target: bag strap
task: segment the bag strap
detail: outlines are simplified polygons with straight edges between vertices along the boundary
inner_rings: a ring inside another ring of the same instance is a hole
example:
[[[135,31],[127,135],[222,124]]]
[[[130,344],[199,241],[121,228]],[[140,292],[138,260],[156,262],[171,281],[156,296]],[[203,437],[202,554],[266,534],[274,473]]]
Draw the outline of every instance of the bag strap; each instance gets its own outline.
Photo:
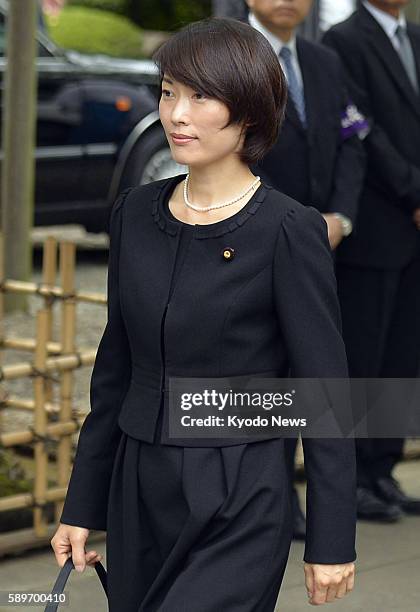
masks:
[[[55,583],[51,592],[52,595],[57,595],[62,594],[71,571],[74,569],[74,564],[71,557],[69,557],[61,568]],[[107,572],[99,560],[93,565],[96,571],[106,595],[108,594],[107,587]],[[60,602],[58,601],[48,603],[43,612],[56,612]]]

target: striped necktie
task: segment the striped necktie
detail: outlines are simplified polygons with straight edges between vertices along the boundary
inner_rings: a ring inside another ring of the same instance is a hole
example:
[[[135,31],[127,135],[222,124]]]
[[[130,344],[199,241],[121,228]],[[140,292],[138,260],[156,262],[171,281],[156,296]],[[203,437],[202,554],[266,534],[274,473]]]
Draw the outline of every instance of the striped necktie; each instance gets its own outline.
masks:
[[[299,84],[296,73],[293,67],[292,58],[292,53],[289,47],[283,46],[280,51],[279,55],[283,60],[288,83],[288,90],[293,102],[295,106],[301,122],[304,127],[306,127],[306,115],[304,95],[303,89]]]

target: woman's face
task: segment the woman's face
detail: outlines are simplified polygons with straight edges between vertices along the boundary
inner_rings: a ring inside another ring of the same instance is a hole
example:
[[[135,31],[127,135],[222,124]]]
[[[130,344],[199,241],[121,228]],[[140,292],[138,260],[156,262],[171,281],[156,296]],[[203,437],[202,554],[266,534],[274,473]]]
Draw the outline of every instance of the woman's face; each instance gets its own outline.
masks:
[[[207,97],[203,94],[173,79],[165,74],[162,83],[162,88],[159,109],[160,118],[169,143],[173,158],[176,162],[190,166],[199,166],[208,164],[239,152],[244,144],[240,126],[234,125],[222,129],[227,123],[229,119],[229,111],[226,105],[218,100]],[[180,137],[176,138],[177,133]]]

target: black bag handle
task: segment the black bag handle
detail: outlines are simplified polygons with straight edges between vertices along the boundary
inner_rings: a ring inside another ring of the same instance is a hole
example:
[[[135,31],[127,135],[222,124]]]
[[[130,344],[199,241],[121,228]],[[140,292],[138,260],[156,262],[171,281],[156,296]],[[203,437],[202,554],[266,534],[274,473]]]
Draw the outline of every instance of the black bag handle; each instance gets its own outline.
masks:
[[[71,571],[74,569],[74,564],[71,557],[69,557],[61,568],[55,583],[51,592],[52,595],[57,595],[62,594]],[[108,595],[107,586],[107,572],[99,560],[94,565],[94,567],[100,580],[106,595]],[[44,612],[56,612],[60,602],[58,601],[47,603]]]

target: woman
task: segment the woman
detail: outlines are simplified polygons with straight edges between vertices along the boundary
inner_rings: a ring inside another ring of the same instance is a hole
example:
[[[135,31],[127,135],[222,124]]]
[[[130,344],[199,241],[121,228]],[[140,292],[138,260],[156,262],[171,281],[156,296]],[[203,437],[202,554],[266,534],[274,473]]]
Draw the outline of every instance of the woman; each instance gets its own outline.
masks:
[[[80,570],[101,558],[94,550],[84,553],[89,529],[106,529],[110,610],[153,612],[273,611],[286,565],[292,534],[290,498],[282,437],[265,440],[174,438],[169,435],[168,385],[172,377],[287,376],[289,369],[297,377],[347,377],[347,363],[341,332],[333,263],[325,220],[315,208],[303,206],[260,181],[248,168],[275,143],[286,103],[285,81],[277,58],[265,38],[248,25],[229,19],[208,19],[185,27],[160,48],[155,56],[161,75],[160,117],[175,161],[189,167],[189,173],[124,190],[113,206],[110,223],[110,254],[108,274],[108,322],[99,346],[91,381],[91,411],[81,429],[77,452],[59,528],[51,542],[60,566],[70,554]],[[303,564],[310,603],[321,603],[342,597],[353,588],[355,549],[355,468],[353,440],[303,439],[308,480],[307,499],[308,533]]]

